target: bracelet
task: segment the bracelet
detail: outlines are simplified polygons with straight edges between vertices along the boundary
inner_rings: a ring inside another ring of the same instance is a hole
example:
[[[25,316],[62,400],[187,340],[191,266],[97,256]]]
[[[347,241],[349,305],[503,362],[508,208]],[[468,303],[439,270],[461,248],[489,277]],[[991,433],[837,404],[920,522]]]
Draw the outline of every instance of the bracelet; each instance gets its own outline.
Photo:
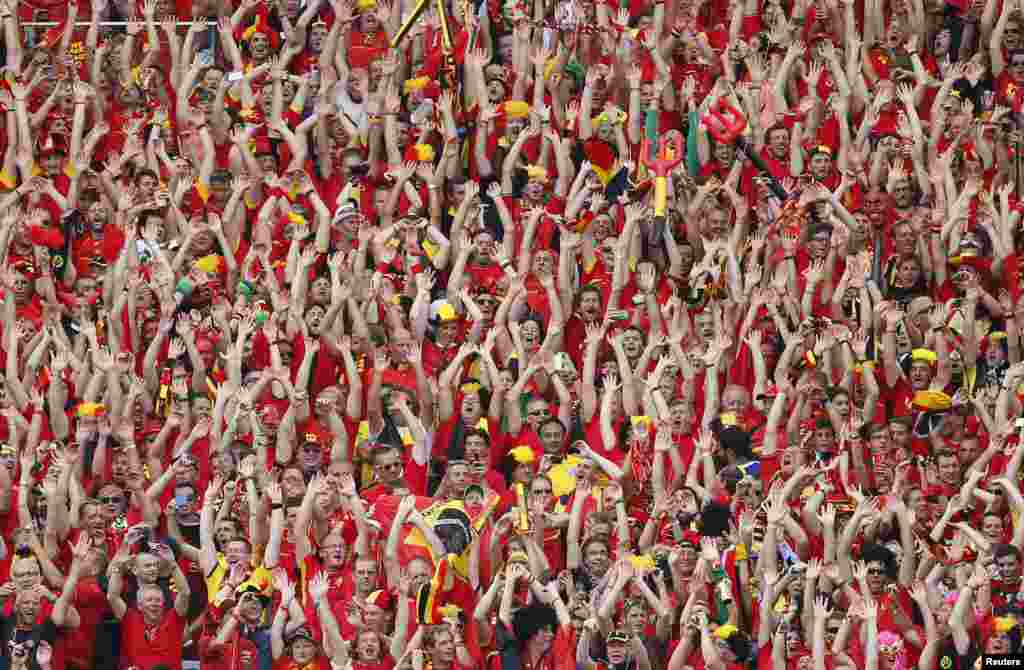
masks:
[[[283,508],[283,504],[281,503],[274,503],[270,505],[270,506],[271,511],[280,510],[284,509]]]

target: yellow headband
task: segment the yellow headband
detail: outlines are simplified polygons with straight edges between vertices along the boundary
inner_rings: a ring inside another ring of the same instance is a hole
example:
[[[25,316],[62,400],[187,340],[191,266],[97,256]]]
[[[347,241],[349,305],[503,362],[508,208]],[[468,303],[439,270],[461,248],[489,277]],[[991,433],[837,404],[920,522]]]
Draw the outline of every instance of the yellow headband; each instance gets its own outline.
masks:
[[[600,114],[592,119],[592,125],[597,126],[601,125],[607,122],[616,125],[620,125],[625,122],[627,115],[625,111],[621,110],[615,110],[611,114],[607,109]]]
[[[738,632],[738,628],[730,623],[717,628],[714,632],[715,637],[722,640],[727,640],[734,634]]]
[[[924,361],[933,364],[937,362],[937,354],[933,351],[922,348],[919,348],[912,350],[911,357],[913,361]]]
[[[528,446],[519,446],[509,451],[510,454],[517,463],[528,464],[535,462],[536,458],[533,449]]]
[[[407,79],[404,83],[404,89],[405,93],[409,93],[413,91],[418,91],[423,89],[430,83],[430,78],[426,76],[422,76],[420,77],[411,79]]]
[[[525,118],[529,116],[530,106],[526,101],[511,100],[503,103],[503,109],[507,118]]]
[[[548,171],[543,167],[535,165],[528,165],[526,169],[528,178],[531,180],[537,180],[546,183],[548,180]]]
[[[424,162],[432,162],[436,154],[432,145],[419,143],[414,146],[415,157],[417,161]]]

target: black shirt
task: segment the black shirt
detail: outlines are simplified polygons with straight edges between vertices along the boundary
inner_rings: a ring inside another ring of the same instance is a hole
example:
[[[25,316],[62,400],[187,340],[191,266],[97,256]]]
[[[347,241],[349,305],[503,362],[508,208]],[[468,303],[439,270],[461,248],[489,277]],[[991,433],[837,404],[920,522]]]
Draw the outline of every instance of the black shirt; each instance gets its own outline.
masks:
[[[17,646],[26,654],[29,661],[28,667],[32,670],[40,670],[36,660],[36,646],[40,640],[45,640],[53,647],[58,634],[58,628],[50,618],[30,630],[18,629],[16,625],[16,616],[7,617],[0,615],[0,670],[8,670],[11,666],[11,654]]]

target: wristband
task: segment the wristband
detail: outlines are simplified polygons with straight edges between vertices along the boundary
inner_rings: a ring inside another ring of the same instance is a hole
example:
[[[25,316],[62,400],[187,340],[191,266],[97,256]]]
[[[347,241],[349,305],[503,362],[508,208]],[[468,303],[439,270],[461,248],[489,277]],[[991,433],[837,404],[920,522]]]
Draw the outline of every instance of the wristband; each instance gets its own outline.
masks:
[[[748,552],[747,548],[745,544],[741,543],[736,545],[734,552],[734,556],[736,561],[744,561],[748,559]]]
[[[284,509],[283,508],[283,504],[281,503],[274,503],[270,505],[270,506],[271,511],[280,510]]]

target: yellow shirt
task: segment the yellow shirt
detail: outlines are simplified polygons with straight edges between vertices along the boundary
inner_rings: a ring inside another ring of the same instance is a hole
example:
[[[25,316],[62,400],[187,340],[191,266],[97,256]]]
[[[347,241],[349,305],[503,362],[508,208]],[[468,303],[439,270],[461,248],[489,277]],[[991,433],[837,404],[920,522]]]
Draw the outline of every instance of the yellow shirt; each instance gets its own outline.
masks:
[[[220,597],[220,591],[225,579],[231,572],[224,554],[217,554],[217,565],[205,579],[210,604],[220,606],[225,599]],[[251,573],[247,576],[246,580],[263,581],[273,585],[273,574],[254,558],[251,563]]]

